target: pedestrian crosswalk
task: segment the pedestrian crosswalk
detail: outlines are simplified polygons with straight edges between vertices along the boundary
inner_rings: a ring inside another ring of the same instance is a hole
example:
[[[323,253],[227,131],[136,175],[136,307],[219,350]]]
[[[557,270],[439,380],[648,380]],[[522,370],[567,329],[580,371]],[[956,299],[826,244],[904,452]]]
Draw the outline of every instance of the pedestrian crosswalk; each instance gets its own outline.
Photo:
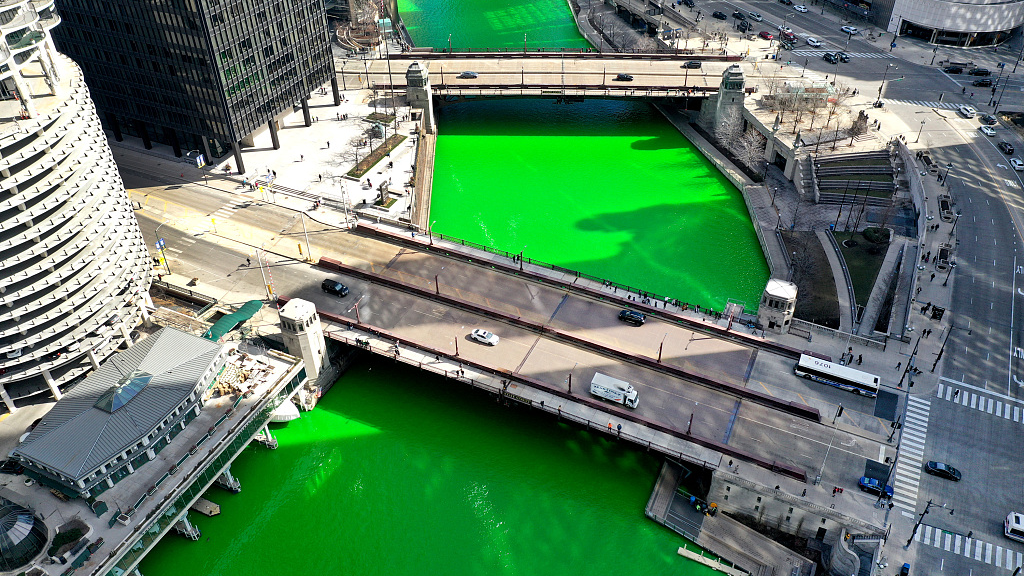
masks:
[[[957,104],[946,102],[912,100],[886,99],[881,100],[887,105],[911,105],[931,108],[948,109],[950,110],[958,108]]]
[[[871,52],[866,53],[860,52],[846,52],[852,58],[896,58],[891,54],[887,53]],[[819,57],[827,53],[833,53],[836,51],[824,50],[794,50],[791,54],[801,56],[817,56]]]
[[[225,205],[216,211],[210,214],[210,217],[219,220],[228,220],[238,209],[237,205]]]
[[[899,454],[897,460],[895,474],[893,504],[908,511],[915,512],[924,452],[930,408],[930,401],[908,395],[908,403],[902,429]]]
[[[981,393],[977,393],[966,388],[948,384],[939,383],[937,390],[937,397],[979,411],[1019,423],[1024,422],[1024,406],[1017,402],[1012,402]]]
[[[1024,563],[1024,554],[1004,547],[940,529],[922,523],[914,537],[915,541],[981,562],[1008,570],[1013,570]]]

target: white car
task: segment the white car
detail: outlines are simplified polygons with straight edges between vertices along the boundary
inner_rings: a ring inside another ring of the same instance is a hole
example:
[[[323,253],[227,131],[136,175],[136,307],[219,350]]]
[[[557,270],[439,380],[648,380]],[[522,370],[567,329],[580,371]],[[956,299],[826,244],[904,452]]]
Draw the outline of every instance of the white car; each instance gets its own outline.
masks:
[[[748,17],[752,20],[760,22],[764,20],[761,14],[756,12],[750,12]]]
[[[494,346],[498,344],[500,338],[495,334],[486,330],[477,328],[472,330],[469,337],[479,342],[487,345]]]
[[[808,12],[808,10],[806,6],[802,5],[797,5],[793,8],[798,12],[804,13]]]
[[[813,47],[821,47],[822,45],[821,41],[817,40],[817,39],[812,37],[808,37],[806,40],[806,44]]]
[[[784,25],[781,25],[777,27],[780,32],[792,32],[792,29],[789,27]]]
[[[965,105],[960,105],[957,109],[960,115],[968,119],[976,117],[976,111],[973,107]]]
[[[1018,158],[1015,157],[1010,159],[1010,163],[1015,171],[1024,171],[1024,163]]]
[[[849,26],[843,26],[842,28],[841,26],[841,31],[850,35],[855,35],[859,33],[859,29],[855,27]]]
[[[996,131],[991,127],[986,125],[982,125],[979,129],[981,132],[987,136],[992,137],[996,136]]]

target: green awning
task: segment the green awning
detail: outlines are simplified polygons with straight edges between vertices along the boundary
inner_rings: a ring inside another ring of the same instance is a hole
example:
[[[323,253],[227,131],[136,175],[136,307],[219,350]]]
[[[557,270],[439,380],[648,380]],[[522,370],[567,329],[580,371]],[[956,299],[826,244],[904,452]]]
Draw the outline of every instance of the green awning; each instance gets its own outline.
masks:
[[[235,312],[224,316],[211,326],[209,330],[203,334],[203,337],[215,342],[239,325],[250,319],[254,315],[262,308],[263,304],[260,300],[251,300],[243,305]]]

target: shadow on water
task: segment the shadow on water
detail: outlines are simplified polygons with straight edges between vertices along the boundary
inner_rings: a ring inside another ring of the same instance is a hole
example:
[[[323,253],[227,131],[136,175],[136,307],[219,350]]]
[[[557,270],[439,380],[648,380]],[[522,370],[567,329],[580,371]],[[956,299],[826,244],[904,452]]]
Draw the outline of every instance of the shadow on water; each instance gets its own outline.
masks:
[[[194,518],[204,534],[198,543],[170,536],[142,563],[143,574],[158,576],[181,573],[266,575],[297,572],[408,575],[430,573],[461,575],[513,573],[542,575],[581,574],[592,570],[623,575],[662,574],[683,568],[693,576],[709,576],[711,572],[676,557],[675,550],[684,540],[644,519],[643,510],[660,463],[658,458],[620,442],[521,407],[505,407],[479,391],[379,359],[370,359],[353,367],[312,412],[275,430],[282,447],[274,451],[252,446],[232,467],[244,486],[239,495],[213,490],[207,496],[221,505],[223,514],[215,518]],[[614,534],[615,546],[593,544],[606,534]]]

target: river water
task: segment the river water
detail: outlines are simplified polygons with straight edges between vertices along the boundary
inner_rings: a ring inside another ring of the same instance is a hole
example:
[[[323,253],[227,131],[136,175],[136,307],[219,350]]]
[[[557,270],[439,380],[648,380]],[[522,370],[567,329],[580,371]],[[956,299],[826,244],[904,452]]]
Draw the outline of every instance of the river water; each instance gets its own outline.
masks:
[[[436,574],[451,576],[610,574],[619,576],[669,574],[712,576],[712,571],[675,554],[683,539],[645,518],[643,511],[661,461],[626,444],[584,431],[528,409],[504,406],[474,389],[379,359],[356,365],[323,399],[315,410],[273,431],[281,446],[275,451],[251,445],[232,467],[243,486],[239,495],[213,488],[206,496],[221,505],[222,514],[212,519],[191,513],[203,535],[197,543],[171,534],[142,562],[141,572],[147,576],[211,575],[346,574],[393,576]]]
[[[199,543],[170,535],[141,564],[146,576],[308,573],[389,575],[551,575],[582,574],[711,576],[711,570],[676,555],[683,540],[642,515],[660,463],[659,458],[525,409],[498,405],[491,396],[381,359],[368,359],[352,368],[312,412],[274,430],[281,447],[274,451],[250,445],[232,467],[244,487],[239,495],[212,489],[207,496],[222,506],[220,517],[192,516],[203,531]],[[442,107],[432,207],[435,230],[654,291],[720,309],[728,297],[755,305],[767,273],[740,196],[675,129],[643,102],[595,101],[561,106],[548,101],[499,101]],[[525,32],[528,48],[586,47],[563,0],[401,0],[398,6],[418,46],[446,47],[450,33],[453,49],[520,48]]]

